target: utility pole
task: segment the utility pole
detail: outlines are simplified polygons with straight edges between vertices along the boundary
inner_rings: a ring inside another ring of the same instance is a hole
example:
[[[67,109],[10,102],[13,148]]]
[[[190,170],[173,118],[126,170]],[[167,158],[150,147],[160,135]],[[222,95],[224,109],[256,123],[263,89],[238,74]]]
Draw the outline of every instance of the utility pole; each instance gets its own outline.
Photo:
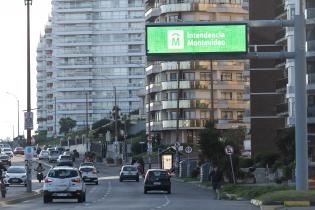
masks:
[[[178,71],[177,76],[177,103],[176,120],[176,141],[175,145],[176,151],[175,157],[176,159],[176,175],[179,176],[179,161],[180,163],[179,150],[180,145],[179,136],[179,127],[180,109],[180,105],[179,107],[180,101],[180,77],[181,73],[180,66],[180,61],[178,61],[177,64]]]
[[[148,127],[147,144],[147,148],[149,169],[151,169],[152,161],[151,155],[152,145],[151,128],[151,115],[150,110],[151,112],[150,108],[151,102],[150,96],[151,98],[150,93],[150,80],[149,78],[147,82],[148,84]]]
[[[27,113],[30,114],[31,110],[31,87],[30,60],[30,7],[32,4],[32,0],[24,0],[24,2],[27,7]],[[27,192],[32,192],[32,183],[31,179],[32,175],[31,166],[31,161],[28,161],[27,164]],[[29,128],[27,128],[27,145],[30,146],[31,146],[31,129]]]
[[[54,97],[54,138],[57,138],[57,120],[56,117],[57,119],[56,114],[56,97]]]
[[[86,136],[85,140],[86,146],[86,150],[88,153],[88,136],[89,132],[88,121],[88,94],[89,93],[85,92],[86,100],[86,104],[85,102],[86,106]]]
[[[296,0],[294,22],[295,52],[295,114],[295,134],[296,156],[296,190],[308,190],[308,153],[307,130],[307,116],[306,81],[306,52],[305,48],[306,38],[306,24],[304,10],[305,12],[305,0]]]
[[[213,60],[210,60],[210,64],[211,78],[209,79],[211,79],[210,83],[211,81],[210,87],[211,85],[211,104],[210,119],[211,123],[214,124],[214,90],[213,85],[214,87],[213,82],[214,82],[213,75]]]
[[[119,151],[118,138],[118,127],[117,123],[118,119],[116,118],[118,118],[118,114],[117,99],[116,90],[116,86],[113,86],[114,92],[114,115],[115,131],[115,143],[114,141],[116,157],[115,159],[116,163],[117,166],[118,162]]]

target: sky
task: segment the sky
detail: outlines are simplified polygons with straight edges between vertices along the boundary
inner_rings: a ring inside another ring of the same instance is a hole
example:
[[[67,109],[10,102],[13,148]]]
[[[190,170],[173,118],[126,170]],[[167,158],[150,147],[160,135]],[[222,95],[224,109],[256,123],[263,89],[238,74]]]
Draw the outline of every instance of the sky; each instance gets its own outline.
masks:
[[[26,30],[27,19],[26,14],[27,8],[24,4],[24,0],[1,0],[0,15],[0,24],[1,28],[0,37],[0,64],[1,69],[0,74],[0,95],[1,99],[0,110],[0,139],[12,139],[13,133],[16,137],[18,132],[17,126],[18,122],[18,111],[17,98],[20,104],[19,109],[19,123],[20,127],[19,131],[20,135],[24,134],[26,137],[26,130],[24,130],[24,111],[27,106],[27,78],[26,80],[27,70]],[[31,47],[30,51],[31,55],[31,104],[32,108],[36,108],[36,51],[40,36],[43,32],[46,24],[51,13],[51,0],[33,0],[33,4],[30,8],[30,32],[31,30],[30,43]],[[36,129],[36,113],[34,113],[34,126]]]

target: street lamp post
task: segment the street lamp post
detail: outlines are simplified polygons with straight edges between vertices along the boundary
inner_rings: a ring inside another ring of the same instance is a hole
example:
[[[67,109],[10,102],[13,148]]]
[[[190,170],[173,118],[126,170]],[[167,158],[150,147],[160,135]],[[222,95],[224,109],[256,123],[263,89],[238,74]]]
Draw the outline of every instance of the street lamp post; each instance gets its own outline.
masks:
[[[17,101],[17,134],[19,137],[19,100],[16,95],[12,94],[14,93],[6,92],[8,94],[14,97]],[[13,137],[14,139],[14,136]]]
[[[85,140],[86,146],[86,150],[88,153],[88,137],[89,139],[88,135],[89,133],[88,118],[88,94],[89,93],[85,92],[85,96],[86,100],[85,105],[86,103],[86,115],[85,113],[86,119],[86,136]]]
[[[30,7],[32,4],[32,0],[24,0],[24,2],[27,7],[27,112],[30,113],[31,111],[31,86],[30,67]],[[31,163],[32,162],[28,161],[27,166],[27,192],[32,192],[31,172]],[[29,128],[27,128],[27,145],[30,146],[31,146],[31,129]]]

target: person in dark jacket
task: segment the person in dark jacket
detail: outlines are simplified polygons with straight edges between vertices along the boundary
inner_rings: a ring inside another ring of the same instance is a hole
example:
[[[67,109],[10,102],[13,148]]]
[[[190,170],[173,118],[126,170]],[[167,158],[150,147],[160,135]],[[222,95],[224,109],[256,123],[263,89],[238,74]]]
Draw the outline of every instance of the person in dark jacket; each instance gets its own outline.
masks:
[[[220,191],[223,180],[223,173],[219,170],[217,166],[215,166],[210,172],[209,177],[211,181],[213,189],[216,193],[217,194],[217,198],[220,199]]]
[[[2,179],[3,173],[3,172],[8,170],[6,168],[1,162],[0,164],[0,179]]]

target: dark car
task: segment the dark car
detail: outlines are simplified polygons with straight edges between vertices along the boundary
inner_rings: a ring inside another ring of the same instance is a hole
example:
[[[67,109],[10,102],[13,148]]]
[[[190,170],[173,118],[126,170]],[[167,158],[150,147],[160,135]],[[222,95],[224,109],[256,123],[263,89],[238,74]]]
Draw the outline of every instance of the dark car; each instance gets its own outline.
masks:
[[[19,155],[17,154],[24,155],[24,151],[23,147],[16,147],[14,150],[14,155]]]
[[[162,169],[149,169],[146,174],[144,182],[144,191],[145,195],[148,191],[153,191],[151,190],[158,191],[167,191],[168,194],[172,193],[171,192],[171,184],[170,177],[167,171]]]
[[[0,162],[4,165],[11,166],[11,163],[10,156],[6,154],[2,153],[0,153]]]

